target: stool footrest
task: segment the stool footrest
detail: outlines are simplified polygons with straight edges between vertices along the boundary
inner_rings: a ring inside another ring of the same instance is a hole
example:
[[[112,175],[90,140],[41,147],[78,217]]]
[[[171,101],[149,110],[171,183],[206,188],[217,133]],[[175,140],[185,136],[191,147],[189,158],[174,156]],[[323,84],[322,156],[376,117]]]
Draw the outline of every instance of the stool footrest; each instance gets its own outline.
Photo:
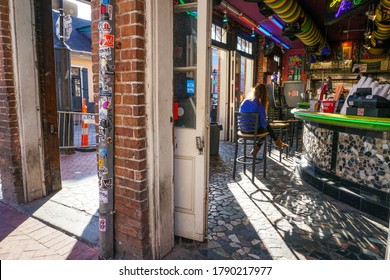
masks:
[[[248,165],[253,163],[253,157],[248,156],[244,157],[246,156],[240,156],[236,159],[237,163],[245,164],[249,164]],[[255,164],[262,163],[263,161],[263,159],[259,158],[255,158]]]

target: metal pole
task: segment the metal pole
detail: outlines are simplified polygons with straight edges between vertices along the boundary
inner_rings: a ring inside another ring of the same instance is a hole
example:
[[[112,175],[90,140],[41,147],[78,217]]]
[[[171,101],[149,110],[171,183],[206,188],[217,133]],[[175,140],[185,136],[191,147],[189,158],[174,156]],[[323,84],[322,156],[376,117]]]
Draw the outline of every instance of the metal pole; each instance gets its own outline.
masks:
[[[389,223],[388,234],[387,245],[386,249],[385,260],[390,260],[390,210],[389,212]]]
[[[114,254],[113,241],[113,237],[114,193],[114,143],[113,145],[114,133],[113,120],[114,67],[115,62],[114,55],[114,37],[115,31],[114,12],[115,0],[101,0],[100,9],[99,34],[99,124],[99,143],[98,147],[99,155],[99,231],[100,259],[112,259]]]

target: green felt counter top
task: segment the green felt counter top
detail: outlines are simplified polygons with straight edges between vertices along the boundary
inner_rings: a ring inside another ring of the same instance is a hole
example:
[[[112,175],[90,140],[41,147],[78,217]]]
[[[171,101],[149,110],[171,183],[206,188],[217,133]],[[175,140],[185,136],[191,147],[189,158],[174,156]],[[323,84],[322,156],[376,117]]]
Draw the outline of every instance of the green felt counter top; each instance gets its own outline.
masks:
[[[390,118],[383,118],[360,116],[349,115],[326,113],[316,112],[312,112],[305,110],[293,109],[292,112],[296,118],[308,121],[337,126],[350,127],[361,129],[373,130],[384,131],[390,131]]]

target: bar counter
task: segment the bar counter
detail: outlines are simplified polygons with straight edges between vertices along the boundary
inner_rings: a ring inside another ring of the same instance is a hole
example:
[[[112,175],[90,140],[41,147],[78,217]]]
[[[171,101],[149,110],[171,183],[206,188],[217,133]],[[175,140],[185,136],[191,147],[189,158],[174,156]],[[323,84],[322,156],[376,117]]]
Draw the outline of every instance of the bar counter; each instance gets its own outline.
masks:
[[[390,197],[390,118],[381,118],[313,112],[296,109],[292,111],[297,119],[303,120],[303,156],[301,161],[300,170],[302,178],[313,186],[325,193],[337,199],[358,209],[371,214],[385,221],[389,221]]]

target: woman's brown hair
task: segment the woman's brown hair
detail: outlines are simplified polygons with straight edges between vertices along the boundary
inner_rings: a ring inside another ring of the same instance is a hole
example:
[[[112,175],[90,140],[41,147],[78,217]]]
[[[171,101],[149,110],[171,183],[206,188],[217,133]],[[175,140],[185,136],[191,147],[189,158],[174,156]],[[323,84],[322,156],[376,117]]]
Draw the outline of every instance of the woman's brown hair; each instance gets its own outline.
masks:
[[[268,97],[266,88],[264,84],[257,83],[253,90],[253,99],[258,99],[259,102],[262,103],[267,113],[268,107]]]

